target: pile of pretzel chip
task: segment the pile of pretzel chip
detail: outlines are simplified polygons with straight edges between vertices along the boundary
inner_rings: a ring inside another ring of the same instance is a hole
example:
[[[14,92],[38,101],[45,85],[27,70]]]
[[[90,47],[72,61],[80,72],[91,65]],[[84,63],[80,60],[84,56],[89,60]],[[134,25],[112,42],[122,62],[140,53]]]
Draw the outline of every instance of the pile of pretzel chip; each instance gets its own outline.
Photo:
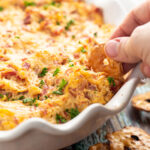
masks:
[[[90,147],[89,150],[150,150],[150,134],[146,133],[144,130],[137,127],[129,126],[130,127],[126,127],[118,131],[111,133],[110,133],[106,135],[106,139],[109,141],[106,143],[99,143]],[[143,111],[150,112],[150,92],[148,92],[146,93],[137,95],[132,98],[132,106],[139,111]]]

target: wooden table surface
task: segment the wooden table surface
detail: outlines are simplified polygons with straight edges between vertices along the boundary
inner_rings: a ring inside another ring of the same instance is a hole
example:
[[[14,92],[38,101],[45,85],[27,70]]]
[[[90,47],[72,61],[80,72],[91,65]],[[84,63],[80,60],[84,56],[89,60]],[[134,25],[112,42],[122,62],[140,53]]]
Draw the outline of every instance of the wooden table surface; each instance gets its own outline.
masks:
[[[125,110],[124,110],[120,113],[115,116],[114,116],[110,119],[100,128],[92,134],[88,136],[88,137],[77,143],[69,147],[62,149],[65,150],[88,150],[88,149],[90,146],[99,142],[106,142],[105,135],[114,131],[120,130],[122,128],[126,126],[135,126],[140,127],[149,133],[150,133],[150,113],[142,112],[144,111],[139,111],[133,108],[131,104],[131,102],[126,108]],[[136,91],[135,89],[134,95],[136,95],[140,93],[144,93],[145,92],[150,91],[150,83],[145,84],[147,85],[137,87]]]

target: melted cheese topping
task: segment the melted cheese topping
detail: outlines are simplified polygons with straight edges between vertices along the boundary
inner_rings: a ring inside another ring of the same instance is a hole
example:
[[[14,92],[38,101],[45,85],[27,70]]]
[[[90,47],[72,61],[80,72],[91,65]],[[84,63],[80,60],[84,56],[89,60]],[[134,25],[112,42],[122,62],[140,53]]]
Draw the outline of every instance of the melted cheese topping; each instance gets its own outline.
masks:
[[[88,62],[88,55],[93,48],[100,45],[100,43],[106,42],[114,28],[110,25],[103,24],[102,14],[101,10],[92,5],[88,5],[81,1],[63,0],[56,1],[44,0],[22,1],[24,0],[0,0],[0,130],[5,130],[12,129],[24,120],[34,117],[40,117],[52,123],[62,123],[70,120],[92,103],[97,103],[106,104],[120,87],[122,83],[122,72],[120,64],[106,57],[104,53],[102,54],[105,58],[101,65],[106,66],[111,72],[111,78],[110,73],[103,69],[101,72],[94,72]]]

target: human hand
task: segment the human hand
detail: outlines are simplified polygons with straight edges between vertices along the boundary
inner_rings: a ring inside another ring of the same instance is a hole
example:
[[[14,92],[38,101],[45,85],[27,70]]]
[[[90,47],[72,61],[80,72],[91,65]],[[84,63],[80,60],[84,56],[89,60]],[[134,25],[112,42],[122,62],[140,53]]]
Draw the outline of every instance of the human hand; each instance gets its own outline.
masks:
[[[124,68],[125,66],[125,71],[129,70],[130,69],[137,63],[141,61],[142,61],[141,68],[142,72],[147,76],[150,77],[150,21],[150,0],[147,0],[147,1],[138,7],[132,10],[123,22],[116,30],[109,41],[107,42],[105,50],[106,54],[113,59],[117,61],[119,61],[125,63]]]

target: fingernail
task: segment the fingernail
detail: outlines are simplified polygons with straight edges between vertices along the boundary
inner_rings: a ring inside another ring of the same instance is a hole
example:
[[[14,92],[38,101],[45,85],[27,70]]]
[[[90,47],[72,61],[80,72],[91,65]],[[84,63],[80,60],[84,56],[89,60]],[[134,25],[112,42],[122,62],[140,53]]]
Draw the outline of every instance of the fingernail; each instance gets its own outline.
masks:
[[[118,48],[119,42],[114,40],[109,40],[111,41],[107,42],[105,50],[108,56],[111,57],[116,57],[118,54]]]
[[[150,66],[146,65],[144,67],[144,71],[145,75],[150,76]]]

